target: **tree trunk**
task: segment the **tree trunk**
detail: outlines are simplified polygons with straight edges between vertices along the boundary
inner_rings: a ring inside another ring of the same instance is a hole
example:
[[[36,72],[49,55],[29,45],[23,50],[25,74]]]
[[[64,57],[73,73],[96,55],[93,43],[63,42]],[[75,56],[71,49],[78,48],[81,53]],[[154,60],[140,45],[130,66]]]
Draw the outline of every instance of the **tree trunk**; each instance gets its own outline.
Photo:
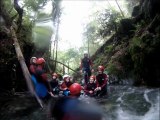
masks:
[[[59,17],[58,20],[57,25],[56,36],[55,40],[56,44],[55,49],[56,47],[55,51],[56,49],[55,53],[56,51],[55,60],[55,66],[54,64],[55,68],[55,72],[56,71],[57,63],[56,64],[57,59],[57,55],[58,47],[58,41],[59,29]]]
[[[17,32],[19,32],[21,28],[22,24],[23,10],[18,4],[18,0],[14,0],[14,7],[16,10],[18,14],[19,15],[18,20],[17,22],[18,26]]]
[[[26,65],[23,55],[21,51],[20,46],[18,42],[17,37],[15,33],[15,31],[11,25],[10,30],[13,40],[15,49],[17,56],[18,59],[22,69],[24,77],[25,77],[27,85],[29,90],[32,95],[36,95],[35,96],[41,107],[43,107],[42,102],[37,95],[34,90],[34,88],[31,80],[31,76]]]
[[[124,17],[125,17],[123,12],[118,3],[117,0],[115,0],[118,7],[124,19]]]
[[[74,70],[68,66],[61,62],[53,60],[50,61],[56,62],[63,65],[64,66],[76,73],[78,72]]]

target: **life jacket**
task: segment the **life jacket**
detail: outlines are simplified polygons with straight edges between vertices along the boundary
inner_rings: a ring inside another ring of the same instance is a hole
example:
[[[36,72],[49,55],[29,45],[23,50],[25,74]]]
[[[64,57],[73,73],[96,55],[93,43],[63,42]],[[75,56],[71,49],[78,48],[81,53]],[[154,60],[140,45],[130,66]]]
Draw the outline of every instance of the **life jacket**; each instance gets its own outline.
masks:
[[[107,75],[103,73],[102,74],[98,74],[96,77],[96,81],[98,85],[99,84],[101,86],[107,83]]]
[[[69,81],[70,82],[64,82],[61,84],[61,88],[69,88],[73,83]]]
[[[91,61],[89,58],[85,57],[86,58],[83,58],[81,62],[82,62],[81,65],[82,63],[82,68],[86,70],[90,69]]]
[[[96,87],[96,84],[94,83],[88,83],[86,87],[86,90],[90,90],[89,91],[91,90],[94,91]]]
[[[52,80],[51,82],[50,80],[50,84],[52,88],[58,87],[58,81],[56,80]]]
[[[45,71],[41,66],[37,66],[36,69],[36,77],[39,83],[40,82],[46,82],[47,80],[47,75]]]

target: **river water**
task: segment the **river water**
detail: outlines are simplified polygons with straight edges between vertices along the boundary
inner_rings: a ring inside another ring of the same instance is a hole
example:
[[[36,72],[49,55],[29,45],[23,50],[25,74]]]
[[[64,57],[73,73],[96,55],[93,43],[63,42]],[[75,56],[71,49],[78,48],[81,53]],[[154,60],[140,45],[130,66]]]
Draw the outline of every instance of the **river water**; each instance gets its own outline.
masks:
[[[109,86],[108,89],[108,98],[99,99],[96,101],[100,104],[104,111],[106,120],[160,120],[160,89],[156,88],[151,88],[141,87],[121,86]],[[46,109],[44,108],[42,109],[34,98],[27,94],[18,94],[13,96],[7,97],[0,97],[0,120],[48,120],[48,113]]]

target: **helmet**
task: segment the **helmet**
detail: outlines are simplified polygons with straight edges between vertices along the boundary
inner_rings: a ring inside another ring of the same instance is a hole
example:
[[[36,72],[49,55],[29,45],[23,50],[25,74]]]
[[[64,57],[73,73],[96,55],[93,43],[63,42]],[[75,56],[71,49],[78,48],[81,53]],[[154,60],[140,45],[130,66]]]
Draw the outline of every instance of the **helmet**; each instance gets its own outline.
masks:
[[[89,79],[93,78],[95,81],[95,76],[93,75],[89,77],[91,78]]]
[[[80,84],[78,83],[73,83],[69,88],[70,94],[74,96],[80,95],[82,89]]]
[[[98,70],[100,71],[104,71],[104,67],[102,66],[98,66]]]
[[[65,79],[70,77],[70,76],[66,74],[66,75],[63,76],[63,80],[67,80]]]
[[[45,62],[44,58],[38,58],[36,63],[39,65],[43,63],[45,63]]]
[[[30,62],[31,63],[35,63],[36,65],[37,58],[35,57],[31,57]],[[36,61],[33,61],[34,58]]]
[[[52,76],[55,76],[57,78],[58,77],[57,73],[53,73]]]

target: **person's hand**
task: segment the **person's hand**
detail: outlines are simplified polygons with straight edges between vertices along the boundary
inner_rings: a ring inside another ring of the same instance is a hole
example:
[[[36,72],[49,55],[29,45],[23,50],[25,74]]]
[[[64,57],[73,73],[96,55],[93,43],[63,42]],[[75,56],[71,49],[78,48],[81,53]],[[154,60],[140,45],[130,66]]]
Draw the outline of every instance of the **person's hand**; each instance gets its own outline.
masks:
[[[53,93],[51,92],[48,93],[52,96],[50,97],[54,97]]]
[[[94,91],[98,91],[98,87],[96,88],[95,89]]]
[[[67,90],[67,88],[64,88],[64,90]]]

